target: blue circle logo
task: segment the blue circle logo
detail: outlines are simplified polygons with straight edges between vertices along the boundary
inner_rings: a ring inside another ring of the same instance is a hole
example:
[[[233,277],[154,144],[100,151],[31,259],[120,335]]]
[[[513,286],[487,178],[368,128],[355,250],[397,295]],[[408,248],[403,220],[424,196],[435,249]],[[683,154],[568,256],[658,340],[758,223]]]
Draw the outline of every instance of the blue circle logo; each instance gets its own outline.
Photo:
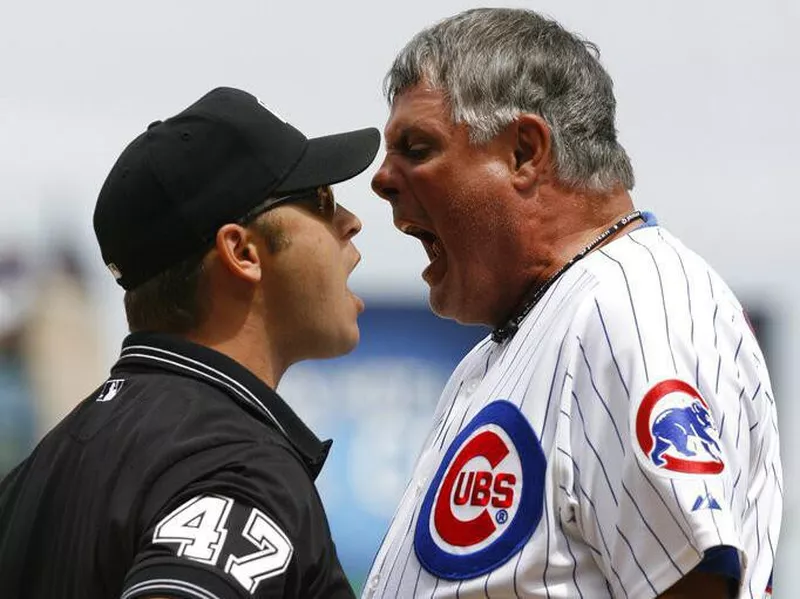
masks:
[[[543,511],[544,478],[547,464],[540,442],[526,418],[515,405],[505,400],[498,400],[486,405],[454,439],[446,453],[424,499],[416,526],[414,544],[417,557],[426,570],[441,578],[455,580],[473,578],[493,570],[507,561],[525,545],[540,521]]]

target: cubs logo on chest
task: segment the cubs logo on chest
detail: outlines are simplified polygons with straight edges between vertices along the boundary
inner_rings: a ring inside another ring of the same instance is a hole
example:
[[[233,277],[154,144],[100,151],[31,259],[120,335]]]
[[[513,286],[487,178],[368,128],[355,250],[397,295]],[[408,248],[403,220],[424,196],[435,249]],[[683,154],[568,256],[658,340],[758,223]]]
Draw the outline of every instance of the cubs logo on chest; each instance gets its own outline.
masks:
[[[513,403],[499,399],[491,403],[478,413],[450,444],[429,487],[421,508],[415,532],[414,544],[417,557],[425,569],[438,577],[457,580],[475,577],[495,569],[516,554],[530,538],[542,516],[546,460],[538,439],[526,418]]]

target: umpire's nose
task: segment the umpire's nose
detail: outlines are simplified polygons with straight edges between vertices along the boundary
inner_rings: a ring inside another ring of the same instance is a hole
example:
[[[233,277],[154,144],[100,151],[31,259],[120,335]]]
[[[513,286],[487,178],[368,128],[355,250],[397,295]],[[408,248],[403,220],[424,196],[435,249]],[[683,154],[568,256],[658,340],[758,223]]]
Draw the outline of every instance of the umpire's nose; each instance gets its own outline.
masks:
[[[356,236],[362,229],[362,223],[356,215],[339,204],[337,208],[334,221],[337,229],[344,240],[349,240]]]

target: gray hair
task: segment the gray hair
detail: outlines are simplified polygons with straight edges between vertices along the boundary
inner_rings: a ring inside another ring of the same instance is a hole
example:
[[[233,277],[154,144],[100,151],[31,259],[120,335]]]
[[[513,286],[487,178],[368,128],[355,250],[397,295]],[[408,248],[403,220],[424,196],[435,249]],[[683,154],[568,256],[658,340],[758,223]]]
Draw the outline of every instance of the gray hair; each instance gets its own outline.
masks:
[[[599,61],[599,53],[595,45],[565,30],[561,25],[530,10],[481,8],[469,10],[444,20],[418,33],[397,56],[384,82],[384,92],[390,104],[403,91],[423,81],[444,92],[450,103],[454,123],[467,123],[472,144],[485,144],[522,113],[540,114],[550,128],[556,173],[559,180],[570,186],[600,192],[609,191],[620,185],[629,190],[633,188],[634,176],[629,157],[616,138],[613,82]]]

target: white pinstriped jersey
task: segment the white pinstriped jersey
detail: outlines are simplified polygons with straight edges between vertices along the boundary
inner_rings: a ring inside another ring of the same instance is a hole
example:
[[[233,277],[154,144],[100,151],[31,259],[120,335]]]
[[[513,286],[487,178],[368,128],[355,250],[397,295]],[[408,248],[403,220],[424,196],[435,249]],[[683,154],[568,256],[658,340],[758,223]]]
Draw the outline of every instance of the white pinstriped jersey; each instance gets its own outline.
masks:
[[[708,264],[648,217],[652,226],[639,228],[595,251],[563,274],[526,318],[514,337],[499,345],[486,338],[463,359],[443,391],[432,428],[368,578],[362,597],[557,598],[655,598],[698,565],[707,549],[724,545],[738,549],[741,572],[740,596],[761,599],[768,588],[781,521],[782,481],[775,406],[764,358],[738,300]]]

